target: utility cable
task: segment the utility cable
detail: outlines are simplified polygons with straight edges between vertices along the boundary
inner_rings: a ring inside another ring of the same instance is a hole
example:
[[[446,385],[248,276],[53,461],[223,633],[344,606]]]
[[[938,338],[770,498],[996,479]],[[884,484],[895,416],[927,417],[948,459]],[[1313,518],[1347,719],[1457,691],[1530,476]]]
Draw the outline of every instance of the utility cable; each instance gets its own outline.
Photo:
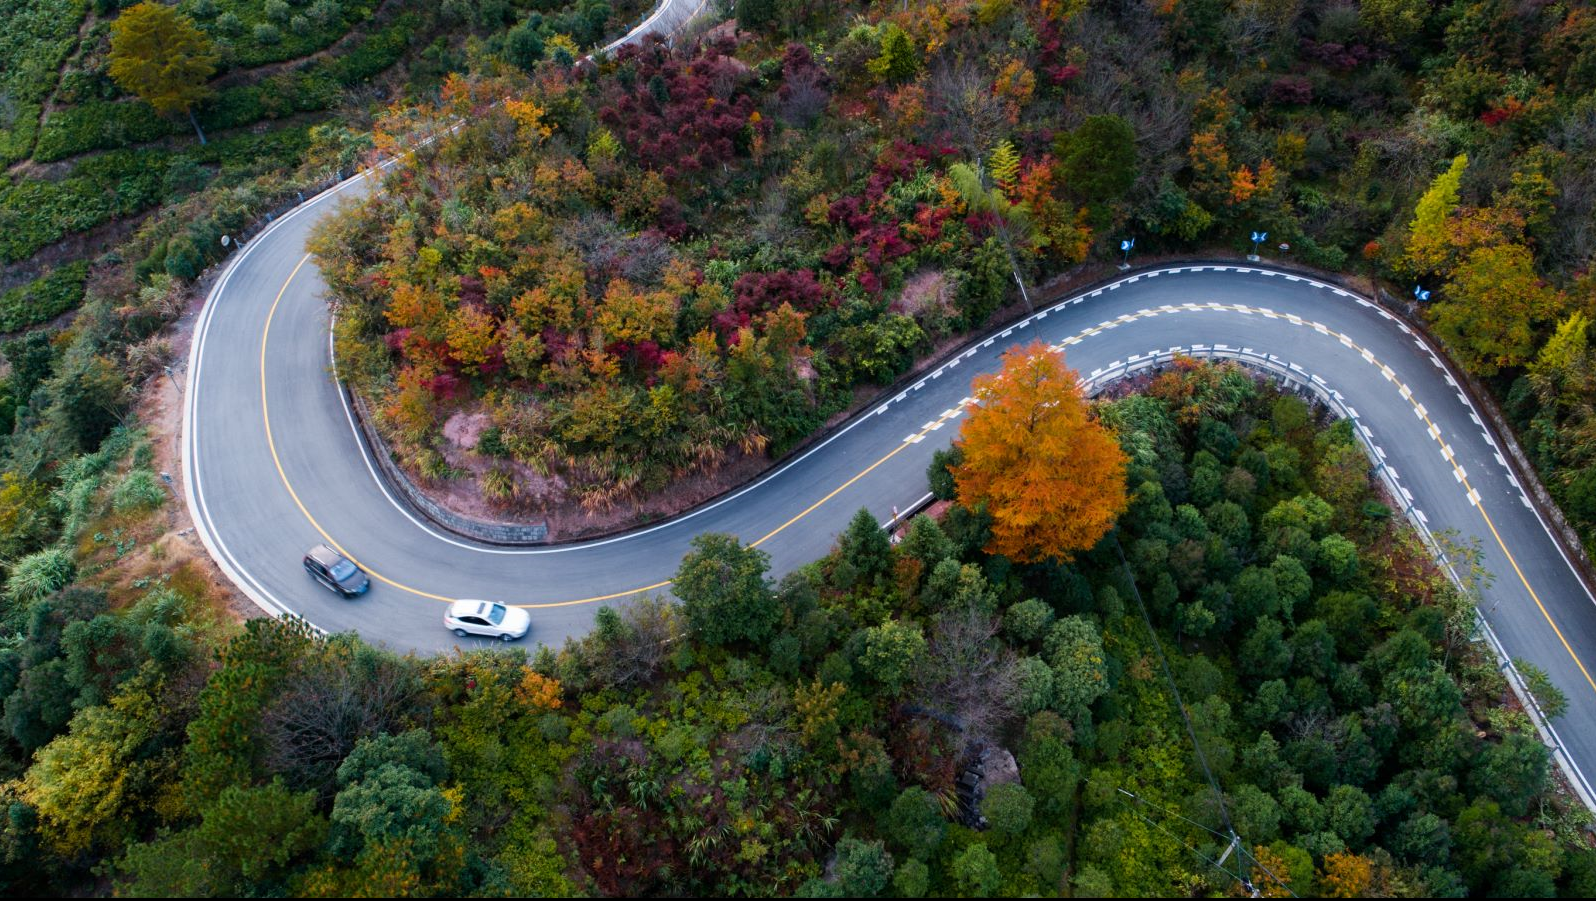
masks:
[[[1243,885],[1248,887],[1253,897],[1259,897],[1256,889],[1251,889],[1249,881],[1242,872],[1232,872],[1226,868],[1221,861],[1216,861],[1212,858],[1162,825],[1138,811],[1131,811],[1144,822],[1168,836],[1194,855],[1230,878],[1235,879]]]
[[[1157,828],[1184,846],[1195,855],[1243,885],[1251,884],[1243,873],[1233,873],[1224,867],[1224,863],[1231,853],[1239,851],[1238,860],[1245,856],[1266,873],[1292,897],[1299,897],[1283,881],[1242,847],[1238,835],[1228,836],[1172,810],[1164,807],[1124,788],[1095,781],[1087,777],[1081,777],[1085,782],[1110,789],[1117,794],[1125,796],[1166,815],[1183,821],[1212,835],[1228,846],[1226,851],[1217,862],[1197,848],[1138,811],[1130,811],[1145,822]],[[1250,890],[1255,898],[1259,895],[1255,887]]]
[[[1240,850],[1240,855],[1249,858],[1278,884],[1290,892],[1289,886],[1253,856],[1247,853],[1229,815],[1220,786],[1210,767],[1176,683],[1147,607],[1141,595],[1134,575],[1130,569],[1120,541],[1116,533],[1115,549],[1141,613],[1151,641],[1158,656],[1162,671],[1169,686],[1205,778],[1214,796],[1227,835],[1222,838]],[[1256,897],[1260,894],[1248,876],[1244,875],[1237,880],[1252,896]]]

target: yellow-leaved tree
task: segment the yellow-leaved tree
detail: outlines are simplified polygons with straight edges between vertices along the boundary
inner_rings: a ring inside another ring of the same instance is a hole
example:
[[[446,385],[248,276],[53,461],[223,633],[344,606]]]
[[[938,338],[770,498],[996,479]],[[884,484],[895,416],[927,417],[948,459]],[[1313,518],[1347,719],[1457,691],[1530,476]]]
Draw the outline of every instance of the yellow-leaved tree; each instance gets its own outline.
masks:
[[[957,440],[963,459],[952,469],[958,501],[968,507],[983,503],[992,518],[992,539],[987,549],[1023,563],[1046,559],[1069,561],[1077,551],[1091,548],[1109,530],[1126,506],[1125,457],[1114,437],[1091,414],[1076,374],[1065,365],[1062,355],[1039,341],[1006,352],[1000,372],[978,377],[972,386],[975,402]]]
[[[1437,176],[1416,205],[1414,218],[1410,224],[1406,253],[1407,264],[1414,270],[1421,273],[1432,272],[1439,268],[1444,257],[1447,243],[1446,227],[1448,219],[1458,205],[1461,180],[1468,163],[1468,156],[1461,154],[1453,159],[1447,171]]]
[[[193,107],[209,93],[206,82],[215,71],[218,57],[209,38],[197,28],[192,20],[171,7],[147,0],[123,11],[112,24],[109,74],[116,84],[151,104],[162,115],[186,114],[203,144],[206,139],[193,114]]]

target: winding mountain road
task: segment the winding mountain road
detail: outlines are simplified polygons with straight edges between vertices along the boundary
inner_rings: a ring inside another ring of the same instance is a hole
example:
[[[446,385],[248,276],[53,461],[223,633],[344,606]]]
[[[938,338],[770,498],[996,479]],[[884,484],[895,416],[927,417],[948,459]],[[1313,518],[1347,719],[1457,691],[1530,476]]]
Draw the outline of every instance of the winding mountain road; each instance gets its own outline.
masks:
[[[977,340],[927,377],[856,417],[838,433],[738,492],[674,520],[614,538],[567,546],[512,548],[482,546],[442,532],[417,518],[384,486],[365,450],[332,370],[324,284],[304,249],[308,232],[342,200],[372,189],[362,174],[306,201],[249,242],[220,276],[195,325],[184,414],[183,459],[187,502],[205,546],[231,579],[267,613],[295,613],[327,631],[356,630],[366,639],[403,650],[438,651],[457,645],[441,625],[442,605],[455,597],[484,598],[531,607],[534,639],[552,645],[587,631],[600,602],[663,590],[693,536],[706,531],[730,532],[767,550],[778,575],[825,553],[850,516],[863,505],[882,518],[921,499],[930,455],[955,435],[974,374],[994,370],[1004,349],[1036,338],[1061,347],[1082,377],[1103,383],[1173,351],[1239,357],[1288,375],[1326,396],[1355,422],[1375,462],[1416,523],[1479,538],[1493,580],[1481,611],[1508,654],[1539,664],[1570,698],[1570,710],[1556,725],[1574,772],[1596,766],[1596,682],[1586,662],[1596,663],[1596,603],[1518,483],[1496,439],[1443,361],[1389,313],[1341,288],[1261,266],[1190,264],[1134,272],[1089,293],[1060,300],[1003,332]],[[305,549],[320,540],[335,544],[368,570],[376,583],[367,597],[342,601],[309,580],[298,562]],[[700,5],[702,0],[665,0],[660,10]]]

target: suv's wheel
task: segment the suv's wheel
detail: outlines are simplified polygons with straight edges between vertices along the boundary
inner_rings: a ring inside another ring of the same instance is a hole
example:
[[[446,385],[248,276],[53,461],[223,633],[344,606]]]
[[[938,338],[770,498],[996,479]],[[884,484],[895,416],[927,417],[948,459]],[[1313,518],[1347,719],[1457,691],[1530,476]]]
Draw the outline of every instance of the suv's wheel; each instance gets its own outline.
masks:
[[[455,635],[460,638],[466,638],[469,634],[463,629],[458,628],[453,630]]]
[[[509,633],[504,633],[500,635],[502,641],[509,642],[514,640],[514,636]]]

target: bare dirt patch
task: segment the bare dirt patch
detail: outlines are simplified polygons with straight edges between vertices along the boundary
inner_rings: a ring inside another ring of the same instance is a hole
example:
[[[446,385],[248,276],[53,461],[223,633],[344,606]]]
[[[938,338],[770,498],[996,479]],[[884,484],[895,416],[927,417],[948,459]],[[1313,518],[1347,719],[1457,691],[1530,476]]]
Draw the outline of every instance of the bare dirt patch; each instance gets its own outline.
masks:
[[[131,590],[159,579],[191,596],[202,599],[222,617],[240,621],[262,615],[260,609],[227,578],[207,553],[194,528],[184,499],[186,492],[181,457],[183,398],[188,382],[185,366],[206,287],[195,286],[185,313],[162,334],[171,344],[172,375],[155,374],[141,385],[135,408],[136,419],[147,431],[153,452],[152,468],[170,477],[175,494],[151,519],[156,525],[141,547],[106,573],[111,590]]]
[[[453,447],[469,451],[477,447],[482,433],[492,425],[491,416],[485,412],[464,410],[453,413],[446,421],[442,429],[444,437]]]

